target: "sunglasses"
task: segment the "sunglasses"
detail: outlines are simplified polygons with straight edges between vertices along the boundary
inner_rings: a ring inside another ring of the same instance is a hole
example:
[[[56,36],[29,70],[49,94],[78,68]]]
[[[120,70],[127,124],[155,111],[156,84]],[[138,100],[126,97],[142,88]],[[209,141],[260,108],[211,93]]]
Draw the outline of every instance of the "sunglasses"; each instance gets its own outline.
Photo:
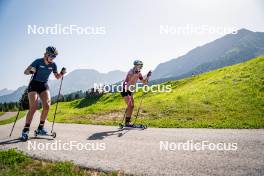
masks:
[[[55,59],[56,57],[56,55],[49,55],[48,57],[52,58],[50,59]]]

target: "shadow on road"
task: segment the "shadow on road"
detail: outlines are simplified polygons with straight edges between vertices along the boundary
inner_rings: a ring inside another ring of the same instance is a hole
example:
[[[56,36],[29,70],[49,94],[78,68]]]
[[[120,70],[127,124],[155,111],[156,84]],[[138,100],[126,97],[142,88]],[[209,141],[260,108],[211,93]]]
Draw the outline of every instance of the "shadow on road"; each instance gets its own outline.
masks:
[[[87,140],[101,140],[105,138],[106,137],[116,135],[119,137],[120,137],[122,136],[122,132],[120,130],[116,130],[114,131],[110,131],[95,133],[88,137]]]
[[[50,140],[54,140],[54,138],[44,137],[46,136],[42,137],[33,137],[30,139],[43,139]]]
[[[102,140],[107,137],[109,136],[113,136],[116,135],[117,137],[121,137],[125,135],[128,131],[135,130],[139,130],[141,131],[142,129],[129,128],[125,128],[123,129],[119,129],[114,131],[110,131],[95,133],[88,137],[87,140]]]
[[[16,139],[2,140],[0,141],[0,145],[4,145],[13,144],[21,142],[28,142],[20,139],[21,138],[16,138]],[[49,138],[39,137],[31,137],[33,138],[29,138],[29,140],[32,139],[42,139],[51,140],[55,140],[53,138]]]
[[[17,139],[5,140],[0,142],[0,145],[13,144],[21,142],[27,142],[22,140],[19,138],[15,138]]]

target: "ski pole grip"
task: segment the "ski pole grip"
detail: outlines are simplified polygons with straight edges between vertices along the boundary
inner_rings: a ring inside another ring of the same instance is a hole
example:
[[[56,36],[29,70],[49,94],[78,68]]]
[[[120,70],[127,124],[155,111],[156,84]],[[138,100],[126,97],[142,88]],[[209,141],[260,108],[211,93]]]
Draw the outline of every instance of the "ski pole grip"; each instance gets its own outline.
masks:
[[[63,75],[66,73],[66,68],[64,67],[62,68],[60,73]]]
[[[151,76],[152,72],[153,71],[149,71],[147,75],[148,78]]]

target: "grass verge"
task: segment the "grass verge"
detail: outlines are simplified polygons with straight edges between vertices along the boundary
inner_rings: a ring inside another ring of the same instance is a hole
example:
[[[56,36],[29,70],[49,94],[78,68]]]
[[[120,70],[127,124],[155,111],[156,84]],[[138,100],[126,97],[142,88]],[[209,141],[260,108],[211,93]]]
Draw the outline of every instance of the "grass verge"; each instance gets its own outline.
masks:
[[[6,124],[13,123],[15,120],[16,116],[16,115],[9,118],[4,120],[0,120],[0,125],[5,125]],[[26,115],[26,111],[21,111],[19,115],[18,120],[25,116]]]
[[[124,175],[123,173],[119,172],[106,172],[90,170],[82,168],[76,166],[71,162],[51,162],[40,160],[33,159],[25,155],[21,152],[19,152],[13,149],[8,149],[10,150],[4,150],[0,151],[0,170],[1,176],[31,176],[35,175],[46,176],[115,176],[119,176]]]

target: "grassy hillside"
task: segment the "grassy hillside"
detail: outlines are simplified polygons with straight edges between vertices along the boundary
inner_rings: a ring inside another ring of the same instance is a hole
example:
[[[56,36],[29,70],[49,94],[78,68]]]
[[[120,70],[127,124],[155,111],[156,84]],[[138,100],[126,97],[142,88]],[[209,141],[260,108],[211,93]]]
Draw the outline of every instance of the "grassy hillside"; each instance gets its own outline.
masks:
[[[261,57],[255,58],[243,63],[223,68],[186,79],[175,81],[170,81],[164,84],[170,84],[173,89],[171,93],[147,93],[144,98],[139,123],[144,123],[154,127],[200,127],[204,128],[208,127],[215,128],[264,128],[264,56]],[[59,105],[56,122],[61,122],[95,124],[117,125],[122,117],[124,111],[125,105],[120,94],[106,94],[97,100],[87,99],[80,99],[70,102],[60,103]],[[135,102],[136,110],[142,92],[135,93]],[[52,120],[55,105],[52,105],[48,120]]]

